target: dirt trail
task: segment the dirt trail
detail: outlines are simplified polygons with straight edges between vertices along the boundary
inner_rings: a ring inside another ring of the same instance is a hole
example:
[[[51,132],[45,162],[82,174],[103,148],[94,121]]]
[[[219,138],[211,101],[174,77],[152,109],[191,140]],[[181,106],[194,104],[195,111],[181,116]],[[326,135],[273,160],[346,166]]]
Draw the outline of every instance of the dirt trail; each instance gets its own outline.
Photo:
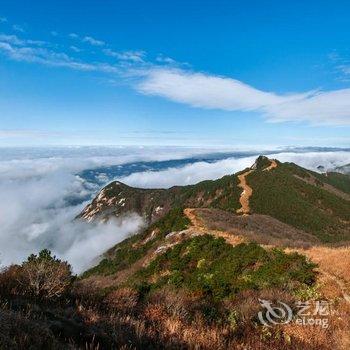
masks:
[[[233,245],[236,245],[243,242],[244,238],[239,235],[240,234],[235,235],[230,232],[208,229],[202,221],[195,212],[195,209],[191,208],[186,208],[185,210],[184,208],[184,213],[188,218],[191,222],[192,226],[188,230],[193,230],[197,233],[204,234],[209,234],[214,236],[218,238],[220,237],[225,239],[226,242]]]
[[[249,198],[251,197],[253,191],[251,187],[247,184],[246,177],[254,170],[250,170],[238,176],[238,178],[240,182],[238,186],[239,187],[243,189],[243,192],[242,192],[239,200],[241,205],[241,208],[236,211],[237,213],[241,213],[244,215],[248,215],[250,212],[249,202]]]
[[[247,184],[246,177],[255,170],[253,169],[252,169],[238,176],[239,182],[238,187],[242,188],[243,192],[241,193],[240,200],[241,208],[240,208],[236,211],[238,214],[249,215],[250,213],[249,199],[251,196],[253,192],[252,188]],[[269,171],[277,167],[277,163],[275,160],[271,160],[270,159],[271,163],[267,168],[263,169],[263,171]]]
[[[192,208],[186,208],[185,210],[184,208],[184,213],[190,221],[192,226],[197,229],[197,230],[202,231],[206,229],[203,222],[199,219],[197,215],[195,215],[194,211],[196,210]]]
[[[277,167],[277,162],[275,160],[271,159],[271,163],[269,167],[266,168],[262,171],[269,171]]]
[[[225,239],[228,244],[236,245],[245,241],[243,237],[239,235],[240,234],[235,235],[229,232],[222,231],[209,229],[205,226],[204,222],[200,219],[196,213],[194,208],[185,208],[184,213],[188,218],[191,222],[191,226],[188,230],[193,230],[200,234],[210,234],[216,237],[221,237]],[[350,296],[346,284],[343,279],[340,278],[333,274],[328,272],[323,269],[319,268],[320,273],[329,279],[336,283],[341,293],[343,298],[346,302],[350,304]],[[290,253],[293,252],[297,252],[303,255],[308,255],[311,260],[315,261],[314,257],[310,256],[305,250],[287,248],[286,252]],[[274,245],[261,245],[265,248],[269,249],[274,248]],[[270,165],[271,169],[277,167]]]

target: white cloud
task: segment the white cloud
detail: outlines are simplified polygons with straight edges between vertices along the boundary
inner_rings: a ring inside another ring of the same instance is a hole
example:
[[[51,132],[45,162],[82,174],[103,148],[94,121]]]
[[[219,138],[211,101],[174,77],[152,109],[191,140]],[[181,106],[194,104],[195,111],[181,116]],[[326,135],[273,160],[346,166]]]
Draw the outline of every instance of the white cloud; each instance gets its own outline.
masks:
[[[127,236],[136,232],[142,223],[141,217],[133,216],[105,224],[89,224],[73,220],[84,205],[69,206],[67,201],[70,196],[77,198],[82,197],[88,193],[80,179],[62,169],[55,172],[47,173],[40,176],[16,178],[10,177],[1,181],[0,186],[1,197],[0,210],[2,214],[0,218],[1,231],[0,236],[0,262],[4,265],[24,260],[29,254],[37,252],[45,247],[61,258],[68,259],[77,274],[85,269],[106,250]]]
[[[19,39],[16,35],[12,35],[0,34],[0,42],[5,42],[14,45],[22,46],[29,45],[42,46],[47,44],[45,41],[37,40]]]
[[[71,38],[75,39],[79,38],[78,34],[74,33],[70,33],[68,36]]]
[[[49,248],[58,256],[69,261],[73,265],[75,272],[80,272],[91,265],[92,261],[109,248],[130,234],[135,233],[143,222],[138,216],[132,215],[106,224],[99,224],[93,225],[73,220],[86,203],[75,205],[69,204],[72,199],[81,201],[94,194],[99,190],[98,185],[91,183],[84,182],[76,173],[85,169],[92,169],[97,167],[122,164],[139,161],[178,159],[205,152],[207,150],[184,148],[167,147],[163,148],[156,147],[71,147],[57,148],[49,148],[1,149],[0,156],[0,191],[1,195],[0,208],[0,265],[6,265],[20,262],[30,254],[45,248]]]
[[[0,23],[6,23],[8,21],[6,17],[0,17]]]
[[[19,25],[15,24],[13,26],[12,24],[12,29],[18,32],[24,33],[25,31],[23,27]]]
[[[81,40],[84,42],[86,42],[94,46],[104,46],[105,44],[106,43],[100,40],[98,40],[90,36],[86,36]]]
[[[13,60],[36,63],[58,67],[64,67],[76,70],[87,71],[95,71],[107,73],[116,73],[120,70],[118,68],[107,63],[90,63],[78,61],[63,52],[58,52],[45,48],[36,46],[39,42],[31,41],[24,41],[19,39],[15,36],[0,36],[0,51]],[[22,46],[28,44],[33,46]]]
[[[115,57],[121,60],[123,60],[135,62],[140,63],[144,62],[145,51],[129,51],[117,52],[110,49],[104,49],[103,52],[108,56]]]
[[[177,62],[173,59],[169,57],[165,56],[161,54],[157,56],[156,59],[157,62],[169,64],[176,64]]]
[[[71,47],[70,45],[70,49],[75,52],[78,53],[82,51],[81,49],[77,47],[72,45]]]
[[[317,167],[321,165],[325,168],[326,171],[334,170],[334,168],[338,167],[343,165],[350,164],[350,151],[337,151],[335,152],[310,152],[302,153],[288,152],[284,152],[276,154],[269,155],[269,157],[278,159],[282,162],[292,162],[297,164],[303,167],[314,171],[318,171]]]
[[[153,68],[146,73],[137,88],[142,93],[164,97],[173,101],[190,105],[194,107],[232,111],[256,111],[261,113],[271,122],[300,121],[307,121],[316,124],[350,125],[350,89],[345,89],[329,91],[311,91],[299,94],[280,95],[273,92],[267,92],[260,90],[234,79],[223,77],[185,71],[180,69],[160,68]]]
[[[154,62],[145,60],[146,53],[142,51],[126,51],[120,52],[107,48],[100,48],[106,56],[115,57],[118,61],[112,64],[107,61],[95,62],[81,60],[71,57],[65,52],[59,52],[53,44],[36,40],[21,39],[14,35],[0,34],[0,51],[11,59],[85,71],[101,72],[110,74],[112,82],[116,76],[128,81],[135,89],[144,94],[159,96],[180,103],[186,104],[196,108],[217,109],[232,111],[254,112],[258,113],[270,122],[308,122],[315,125],[350,125],[350,88],[326,91],[320,90],[308,91],[300,93],[282,94],[261,90],[233,78],[218,76],[190,71],[186,69],[174,68],[175,64],[179,67],[178,63],[171,58],[161,55],[157,56]],[[104,42],[89,36],[82,38],[72,32],[69,36],[91,44],[95,46],[105,46]],[[80,48],[73,45],[69,49],[75,52],[80,52]]]
[[[50,34],[55,37],[58,36],[58,32],[56,31],[51,31]]]
[[[245,168],[253,164],[256,156],[241,158],[231,158],[222,160],[214,163],[198,162],[179,168],[172,168],[162,171],[150,171],[131,174],[131,175],[117,179],[131,186],[145,188],[167,188],[178,185],[190,185],[205,180],[212,179],[217,179],[228,174],[232,174]]]

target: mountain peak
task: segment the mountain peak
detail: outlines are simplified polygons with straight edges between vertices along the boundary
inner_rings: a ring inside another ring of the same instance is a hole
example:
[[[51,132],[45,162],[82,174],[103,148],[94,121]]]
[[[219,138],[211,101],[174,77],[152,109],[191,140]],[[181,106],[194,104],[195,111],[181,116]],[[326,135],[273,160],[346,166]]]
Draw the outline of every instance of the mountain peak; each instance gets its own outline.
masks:
[[[267,157],[263,155],[260,155],[256,160],[252,166],[251,169],[258,170],[262,170],[270,166],[273,161]]]

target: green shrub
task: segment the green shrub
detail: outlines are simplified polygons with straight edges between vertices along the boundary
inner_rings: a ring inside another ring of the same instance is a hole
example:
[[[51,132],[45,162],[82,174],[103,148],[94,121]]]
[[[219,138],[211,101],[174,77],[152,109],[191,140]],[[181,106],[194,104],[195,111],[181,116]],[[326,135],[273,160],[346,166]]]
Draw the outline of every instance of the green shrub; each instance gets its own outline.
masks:
[[[183,241],[156,258],[148,266],[137,272],[134,278],[139,281],[148,281],[155,289],[167,284],[180,288],[184,287],[189,290],[210,296],[217,300],[221,300],[234,295],[245,289],[261,289],[272,287],[294,288],[301,285],[312,285],[315,279],[314,264],[308,262],[305,257],[296,253],[287,254],[280,250],[276,249],[269,251],[254,243],[240,244],[234,247],[228,244],[221,238],[217,239],[210,235],[204,235]],[[151,283],[158,276],[163,276],[155,282]],[[164,277],[163,270],[168,272]]]
[[[169,233],[175,231],[180,231],[186,229],[190,223],[189,219],[183,214],[183,208],[178,207],[171,210],[162,218],[148,228],[144,232],[135,235],[125,240],[118,244],[112,249],[113,253],[109,253],[105,258],[101,260],[99,264],[85,272],[81,277],[84,278],[95,274],[110,275],[129,267],[138,260],[142,258],[152,247]],[[145,243],[141,243],[153,233],[151,232],[157,232],[153,239],[149,240]]]

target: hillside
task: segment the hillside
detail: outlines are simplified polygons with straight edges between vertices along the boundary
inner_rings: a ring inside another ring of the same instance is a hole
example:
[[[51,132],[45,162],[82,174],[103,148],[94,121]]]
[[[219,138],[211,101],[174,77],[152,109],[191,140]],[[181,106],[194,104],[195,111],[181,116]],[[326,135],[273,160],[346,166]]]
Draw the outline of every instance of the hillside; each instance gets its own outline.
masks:
[[[271,172],[266,172],[258,169],[248,175],[248,181],[253,188],[253,192],[250,203],[253,212],[268,215],[294,227],[305,231],[314,235],[325,242],[338,242],[342,240],[348,240],[350,237],[350,196],[346,191],[350,183],[350,177],[340,174],[335,175],[331,174],[329,176],[308,171],[292,163],[279,163],[277,167]]]
[[[108,288],[125,283],[129,279],[134,280],[136,275],[152,261],[159,258],[171,248],[189,239],[208,234],[234,245],[244,242],[256,242],[263,245],[295,248],[300,249],[320,245],[325,242],[339,242],[350,239],[349,219],[350,203],[345,192],[319,179],[325,179],[325,175],[316,174],[292,164],[272,161],[265,157],[259,157],[251,168],[215,181],[206,181],[192,186],[176,187],[165,190],[153,190],[133,189],[119,183],[113,183],[102,190],[93,203],[94,219],[106,220],[112,215],[121,215],[131,210],[125,205],[116,207],[112,205],[105,211],[102,203],[110,203],[112,199],[120,201],[120,195],[127,204],[127,194],[135,193],[142,198],[143,206],[135,208],[140,215],[146,213],[139,208],[147,208],[151,214],[153,207],[168,208],[160,213],[158,220],[153,220],[154,216],[150,215],[150,225],[143,231],[121,242],[107,252],[99,264],[84,273],[84,281],[94,288]],[[83,219],[91,209],[89,205],[83,213]],[[227,198],[227,193],[234,194],[234,197]],[[245,202],[245,211],[241,211]]]
[[[155,325],[164,337],[157,340],[167,348],[177,348],[298,349],[319,349],[344,348],[350,340],[347,335],[348,323],[339,322],[339,317],[331,320],[337,332],[315,328],[298,328],[295,324],[271,328],[266,336],[266,329],[257,323],[256,315],[259,310],[258,299],[279,299],[289,304],[301,299],[311,304],[322,298],[332,301],[337,300],[338,315],[342,313],[342,319],[347,319],[350,281],[347,270],[348,258],[348,248],[341,249],[326,247],[324,242],[341,242],[349,237],[349,201],[347,191],[341,191],[348,178],[341,176],[342,181],[334,181],[333,176],[318,174],[288,163],[283,163],[260,156],[252,167],[215,181],[207,181],[193,186],[177,187],[166,190],[151,190],[133,189],[143,200],[141,208],[160,206],[168,199],[168,204],[157,221],[152,215],[148,216],[150,224],[145,230],[121,242],[107,252],[99,264],[84,273],[76,285],[76,293],[101,295],[120,310],[137,296],[133,306],[138,318]],[[128,213],[129,209],[119,211],[97,212],[95,219],[108,220],[109,215]],[[230,185],[230,193],[235,193],[234,200],[227,201],[225,185]],[[102,192],[108,198],[126,194],[123,186],[121,193]],[[334,263],[338,253],[343,254],[344,264]],[[317,261],[323,269],[317,270],[313,261]],[[140,214],[147,212],[139,209]],[[98,208],[98,201],[93,204]]]
[[[239,181],[236,175],[230,175],[214,181],[204,181],[192,186],[178,186],[167,189],[143,189],[130,187],[118,181],[114,181],[101,190],[97,197],[83,210],[79,217],[88,221],[98,220],[107,220],[113,216],[117,217],[127,213],[132,212],[139,214],[149,223],[153,223],[165,215],[174,207],[215,207],[234,211],[239,208],[239,199],[241,191],[238,186]]]
[[[88,221],[97,220],[107,220],[114,216],[120,216],[130,212],[135,212],[144,217],[147,223],[152,224],[166,215],[173,208],[212,208],[225,210],[233,214],[260,214],[267,215],[317,238],[324,242],[338,242],[350,239],[350,176],[338,173],[319,174],[302,168],[292,163],[280,163],[261,156],[256,161],[252,167],[235,174],[225,176],[219,180],[201,182],[195,185],[187,186],[178,186],[167,189],[145,189],[133,188],[116,181],[103,188],[96,198],[83,211],[79,217]]]

